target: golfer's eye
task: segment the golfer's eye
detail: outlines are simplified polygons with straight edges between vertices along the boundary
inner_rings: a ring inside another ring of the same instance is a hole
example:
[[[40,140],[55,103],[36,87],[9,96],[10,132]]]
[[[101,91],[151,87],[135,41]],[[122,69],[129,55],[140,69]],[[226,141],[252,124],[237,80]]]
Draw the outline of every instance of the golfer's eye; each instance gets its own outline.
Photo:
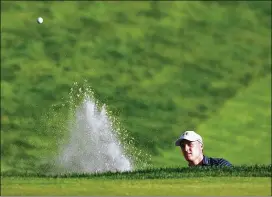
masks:
[[[196,144],[192,142],[188,145],[191,147],[194,147],[195,145]]]
[[[183,149],[185,149],[185,145],[187,144],[182,144],[179,146]]]
[[[187,142],[187,146],[192,147],[195,145],[191,142],[192,143],[188,143]],[[185,146],[186,144],[182,144],[179,146],[183,149],[185,149]]]

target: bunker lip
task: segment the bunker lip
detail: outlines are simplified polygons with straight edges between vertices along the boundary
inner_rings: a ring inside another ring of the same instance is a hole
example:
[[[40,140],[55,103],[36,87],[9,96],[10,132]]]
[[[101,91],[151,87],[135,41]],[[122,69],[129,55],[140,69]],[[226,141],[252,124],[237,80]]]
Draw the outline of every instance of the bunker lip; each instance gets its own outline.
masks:
[[[77,178],[81,177],[92,178],[130,179],[158,179],[177,178],[200,177],[267,177],[271,177],[271,172],[272,168],[271,165],[251,165],[249,166],[243,165],[239,166],[227,167],[199,167],[191,168],[187,167],[171,168],[150,168],[139,170],[134,170],[128,171],[118,172],[82,173],[51,173],[47,174],[42,172],[38,173],[29,172],[19,173],[12,171],[7,171],[1,174],[2,177],[39,177],[62,178]]]

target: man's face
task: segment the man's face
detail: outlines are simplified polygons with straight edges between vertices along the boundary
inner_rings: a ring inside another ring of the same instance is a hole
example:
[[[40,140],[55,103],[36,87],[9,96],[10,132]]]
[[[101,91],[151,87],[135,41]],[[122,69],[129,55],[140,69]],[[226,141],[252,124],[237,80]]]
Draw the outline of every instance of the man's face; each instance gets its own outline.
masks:
[[[200,157],[203,153],[203,147],[201,143],[197,141],[193,141],[193,142],[186,140],[182,140],[181,145],[181,149],[185,159],[188,161],[194,161]]]

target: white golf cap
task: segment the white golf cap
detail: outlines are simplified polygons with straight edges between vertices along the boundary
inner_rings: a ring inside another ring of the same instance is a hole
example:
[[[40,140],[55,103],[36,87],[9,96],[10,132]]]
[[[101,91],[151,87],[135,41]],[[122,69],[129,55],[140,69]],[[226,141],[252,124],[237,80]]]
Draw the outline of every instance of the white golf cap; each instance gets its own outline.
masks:
[[[202,144],[203,144],[203,140],[201,136],[194,131],[185,131],[175,143],[176,146],[180,146],[181,141],[183,140],[194,141],[198,141]]]

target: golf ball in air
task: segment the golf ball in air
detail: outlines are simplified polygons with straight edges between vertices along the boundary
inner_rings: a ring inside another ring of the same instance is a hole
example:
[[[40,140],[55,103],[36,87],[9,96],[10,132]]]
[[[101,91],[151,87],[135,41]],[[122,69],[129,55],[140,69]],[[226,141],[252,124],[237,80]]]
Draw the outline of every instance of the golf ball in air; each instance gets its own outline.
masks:
[[[43,23],[43,18],[42,17],[38,17],[37,21],[39,24]]]

